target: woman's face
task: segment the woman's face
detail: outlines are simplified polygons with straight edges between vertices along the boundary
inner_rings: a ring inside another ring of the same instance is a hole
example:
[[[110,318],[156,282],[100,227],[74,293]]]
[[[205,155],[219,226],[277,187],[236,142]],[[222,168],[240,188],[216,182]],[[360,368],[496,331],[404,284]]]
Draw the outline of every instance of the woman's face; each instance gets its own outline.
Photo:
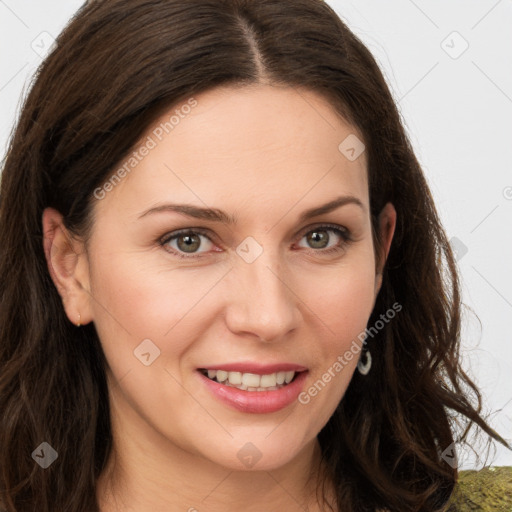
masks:
[[[174,447],[232,469],[272,469],[286,464],[312,444],[342,398],[356,368],[359,354],[341,364],[339,358],[352,347],[359,346],[379,288],[370,223],[366,157],[358,130],[344,123],[322,97],[305,90],[259,86],[209,90],[167,111],[146,133],[132,154],[112,172],[124,167],[96,196],[94,224],[89,244],[78,264],[87,302],[80,312],[82,324],[93,320],[109,365],[109,383],[114,424],[123,425],[123,432],[150,446]],[[387,248],[392,235],[395,212],[389,204],[381,217]],[[339,200],[339,205],[311,216],[305,214]],[[328,371],[332,378],[321,378]]]

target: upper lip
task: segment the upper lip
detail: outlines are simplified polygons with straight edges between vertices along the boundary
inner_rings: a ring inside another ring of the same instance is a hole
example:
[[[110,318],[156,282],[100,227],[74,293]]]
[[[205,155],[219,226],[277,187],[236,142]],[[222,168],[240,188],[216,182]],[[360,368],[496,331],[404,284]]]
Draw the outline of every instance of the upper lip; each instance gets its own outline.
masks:
[[[217,365],[209,365],[201,367],[199,369],[210,370],[222,370],[228,372],[253,373],[254,374],[265,375],[275,373],[282,371],[292,371],[299,372],[308,370],[304,366],[292,363],[279,363],[265,364],[253,362],[238,362],[234,363],[221,363]]]

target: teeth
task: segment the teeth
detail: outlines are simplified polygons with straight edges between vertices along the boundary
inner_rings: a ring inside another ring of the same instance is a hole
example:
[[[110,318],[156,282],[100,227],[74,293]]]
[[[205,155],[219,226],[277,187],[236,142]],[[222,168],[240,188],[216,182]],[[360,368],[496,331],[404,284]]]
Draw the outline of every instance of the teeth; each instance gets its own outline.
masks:
[[[230,387],[235,387],[242,390],[253,391],[268,391],[280,389],[284,385],[289,384],[293,379],[295,375],[295,371],[279,372],[271,374],[261,375],[251,373],[231,372],[227,372],[223,370],[210,370],[206,372],[209,378]]]
[[[242,384],[247,386],[249,388],[254,387],[252,388],[256,388],[260,387],[260,375],[249,373],[244,373],[242,376]]]
[[[221,370],[217,370],[217,374],[216,377],[218,382],[223,382],[227,380],[228,378],[228,372]]]
[[[274,387],[276,384],[277,377],[275,373],[274,374],[266,375],[261,376],[261,380],[260,385],[262,387],[268,388],[269,387]]]
[[[242,383],[242,374],[239,372],[229,372],[228,375],[228,379],[230,384],[235,385],[241,385]]]

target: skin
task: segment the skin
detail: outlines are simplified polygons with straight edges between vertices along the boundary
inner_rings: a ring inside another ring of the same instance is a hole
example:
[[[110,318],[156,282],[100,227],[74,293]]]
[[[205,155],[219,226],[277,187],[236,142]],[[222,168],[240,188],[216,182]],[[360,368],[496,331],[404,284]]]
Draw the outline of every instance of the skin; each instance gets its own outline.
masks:
[[[261,85],[242,88],[217,88],[196,96],[197,105],[159,142],[140,163],[95,205],[93,230],[87,243],[65,231],[60,213],[48,207],[43,214],[44,243],[49,269],[70,322],[94,323],[107,359],[114,450],[108,466],[97,483],[101,512],[183,510],[213,512],[240,509],[254,511],[321,509],[314,496],[315,472],[308,486],[309,472],[319,464],[318,434],[342,398],[356,368],[358,357],[353,358],[306,406],[297,401],[279,412],[255,415],[234,410],[216,399],[198,379],[197,369],[207,364],[246,361],[297,363],[308,368],[306,390],[342,355],[365,329],[381,284],[380,268],[387,257],[396,224],[396,211],[387,203],[379,218],[383,242],[377,272],[370,222],[366,153],[351,162],[337,148],[349,134],[362,135],[337,115],[331,105],[313,91]],[[147,209],[170,202],[219,208],[238,217],[236,225],[190,218],[169,210],[140,217]],[[363,205],[347,204],[331,212],[299,223],[300,213],[343,195],[355,196]],[[184,228],[204,228],[207,232],[188,254],[182,237],[162,246],[158,238]],[[134,356],[134,350],[147,338],[159,348],[161,354],[147,367]],[[249,236],[264,250],[252,263],[247,263],[235,250]],[[262,457],[252,468],[245,467],[236,455],[250,441]],[[324,222],[349,230],[352,241],[347,244],[337,232],[322,230],[320,243],[310,233]],[[141,142],[174,112],[173,107],[150,127]],[[326,248],[340,246],[340,251],[325,255]],[[177,252],[199,258],[180,259]]]

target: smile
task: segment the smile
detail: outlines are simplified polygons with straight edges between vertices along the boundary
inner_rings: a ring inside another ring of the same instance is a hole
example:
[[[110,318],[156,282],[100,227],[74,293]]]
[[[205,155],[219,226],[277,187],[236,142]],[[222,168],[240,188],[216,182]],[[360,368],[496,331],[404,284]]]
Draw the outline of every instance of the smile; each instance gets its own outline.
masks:
[[[307,368],[301,366],[288,364],[262,366],[245,364],[243,365],[229,365],[222,368],[199,368],[197,373],[202,382],[213,396],[221,403],[239,411],[246,413],[262,414],[276,412],[293,404],[302,390],[308,373]]]

